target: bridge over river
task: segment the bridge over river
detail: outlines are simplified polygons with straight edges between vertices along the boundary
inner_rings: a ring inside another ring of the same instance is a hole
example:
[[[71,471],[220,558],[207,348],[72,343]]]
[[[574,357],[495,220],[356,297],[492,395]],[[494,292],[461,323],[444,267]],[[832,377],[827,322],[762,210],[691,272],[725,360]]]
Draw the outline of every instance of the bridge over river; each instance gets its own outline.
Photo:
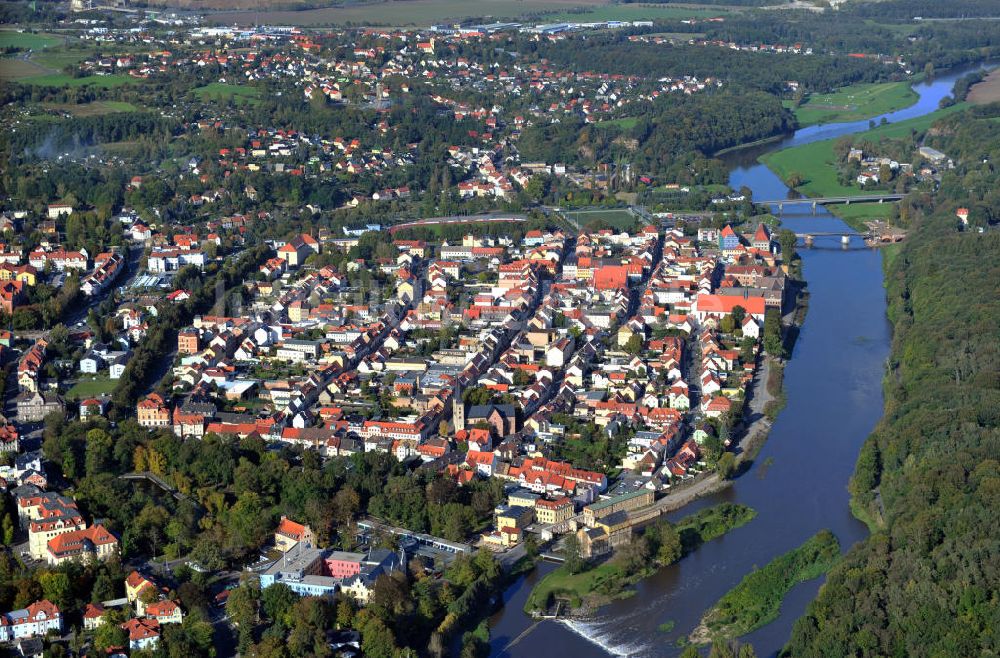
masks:
[[[778,207],[779,213],[783,211],[784,205],[793,205],[810,204],[814,213],[818,205],[862,203],[883,203],[887,201],[897,201],[903,198],[903,194],[872,194],[870,195],[816,197],[807,197],[757,201],[755,203]]]

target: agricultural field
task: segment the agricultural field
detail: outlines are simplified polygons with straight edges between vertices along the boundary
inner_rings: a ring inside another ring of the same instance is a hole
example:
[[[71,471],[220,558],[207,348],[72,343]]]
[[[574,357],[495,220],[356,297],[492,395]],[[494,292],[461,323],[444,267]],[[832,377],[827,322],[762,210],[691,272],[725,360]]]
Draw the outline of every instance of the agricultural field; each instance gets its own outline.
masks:
[[[254,12],[232,11],[208,14],[207,20],[221,24],[257,22],[305,26],[354,24],[367,25],[415,26],[428,26],[434,23],[467,18],[513,19],[528,13],[545,12],[555,12],[583,6],[598,6],[606,4],[606,0],[534,0],[527,2],[520,0],[389,0],[385,2],[362,3],[348,6],[298,10]],[[227,3],[235,9],[256,9],[259,4],[251,0],[232,0]],[[222,0],[202,2],[203,6],[218,6]]]
[[[969,102],[976,104],[985,104],[1000,101],[1000,71],[994,70],[981,82],[975,85],[971,88],[967,98]]]
[[[0,31],[0,43],[7,43],[0,46],[22,48],[22,52],[16,53],[0,59],[0,80],[22,80],[61,73],[66,66],[78,64],[86,58],[88,53],[78,48],[71,49],[58,45],[63,43],[63,39],[54,36]]]
[[[193,93],[203,100],[227,101],[231,99],[237,103],[245,103],[254,104],[259,102],[259,89],[251,87],[218,82],[215,82],[193,90]]]
[[[918,97],[907,82],[894,82],[890,83],[862,84],[849,86],[828,94],[812,94],[794,111],[796,118],[801,126],[823,123],[863,120],[910,106],[917,101]]]
[[[838,181],[833,148],[834,140],[826,140],[779,151],[765,155],[761,161],[787,182],[793,173],[799,174],[805,182],[795,189],[805,195],[814,197],[859,195],[865,193],[856,185],[845,186]],[[857,140],[876,141],[883,138],[898,138],[910,134],[911,130],[922,131],[942,117],[968,107],[968,103],[959,103],[943,110],[939,110],[918,118],[880,126],[856,135]]]
[[[29,60],[18,57],[5,57],[0,59],[0,80],[7,81],[19,81],[27,78],[48,75],[51,71]]]

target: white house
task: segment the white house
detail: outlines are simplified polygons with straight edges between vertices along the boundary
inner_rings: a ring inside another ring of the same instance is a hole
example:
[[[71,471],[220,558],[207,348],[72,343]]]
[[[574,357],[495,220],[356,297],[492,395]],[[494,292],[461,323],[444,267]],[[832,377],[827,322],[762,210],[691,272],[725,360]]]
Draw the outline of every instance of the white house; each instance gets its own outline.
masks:
[[[81,359],[79,365],[80,372],[86,374],[96,374],[104,366],[104,359],[94,351],[90,349]]]
[[[60,609],[54,604],[44,599],[31,604],[25,609],[17,610],[0,615],[0,641],[9,642],[22,638],[45,635],[51,630],[61,634],[62,630],[62,618]]]
[[[128,356],[128,352],[108,352],[109,370],[109,377],[113,380],[120,379],[124,372],[127,364]]]
[[[761,328],[758,322],[751,317],[747,316],[744,319],[742,326],[742,331],[744,336],[756,339],[760,337]]]

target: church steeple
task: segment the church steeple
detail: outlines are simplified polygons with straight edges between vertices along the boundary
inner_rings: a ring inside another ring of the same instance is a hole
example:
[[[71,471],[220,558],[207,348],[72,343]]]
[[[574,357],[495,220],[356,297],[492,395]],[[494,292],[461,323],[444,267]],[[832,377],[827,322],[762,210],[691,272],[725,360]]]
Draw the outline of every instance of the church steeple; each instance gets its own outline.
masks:
[[[452,401],[452,422],[455,432],[465,429],[465,404],[463,398],[463,389],[461,384],[456,378]]]

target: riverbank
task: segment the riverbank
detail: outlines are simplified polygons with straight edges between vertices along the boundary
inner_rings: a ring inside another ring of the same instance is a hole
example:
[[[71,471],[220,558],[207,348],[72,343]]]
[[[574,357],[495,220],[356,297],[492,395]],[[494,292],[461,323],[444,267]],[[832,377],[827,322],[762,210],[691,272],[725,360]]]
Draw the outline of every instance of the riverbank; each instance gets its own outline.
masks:
[[[712,157],[719,157],[724,155],[738,152],[744,150],[779,142],[787,137],[787,133],[775,135],[757,140],[722,149],[714,153]]]

